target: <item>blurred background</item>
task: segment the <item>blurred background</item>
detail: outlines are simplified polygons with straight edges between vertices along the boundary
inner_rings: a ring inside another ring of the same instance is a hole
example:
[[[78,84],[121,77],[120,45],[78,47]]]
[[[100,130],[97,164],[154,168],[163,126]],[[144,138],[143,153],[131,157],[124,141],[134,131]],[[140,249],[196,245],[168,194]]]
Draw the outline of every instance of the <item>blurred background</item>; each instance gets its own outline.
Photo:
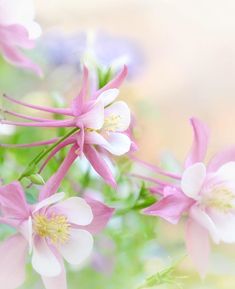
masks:
[[[23,73],[5,63],[0,68],[0,90],[8,93],[14,96],[32,100],[37,103],[47,103],[53,101],[62,102],[75,95],[79,88],[81,77],[81,58],[90,66],[94,60],[94,54],[104,67],[112,63],[117,71],[121,68],[123,63],[127,63],[130,71],[127,81],[121,90],[121,98],[129,103],[136,116],[136,135],[139,148],[138,155],[143,159],[156,163],[169,161],[175,163],[182,162],[191,144],[191,129],[188,121],[191,116],[195,116],[207,123],[211,130],[211,139],[208,158],[217,151],[235,142],[235,20],[234,16],[235,4],[234,0],[88,0],[84,1],[74,0],[36,0],[37,20],[43,28],[43,34],[31,56],[42,65],[45,72],[45,79],[38,79],[27,72]],[[136,216],[125,219],[126,228],[122,228],[123,238],[131,226],[133,230],[133,237],[122,243],[112,230],[111,236],[121,244],[118,250],[125,250],[119,257],[119,268],[111,278],[109,274],[104,277],[97,276],[97,283],[86,281],[94,276],[89,270],[78,276],[71,273],[70,280],[71,288],[134,289],[144,276],[161,270],[169,260],[168,256],[178,256],[183,250],[183,229],[169,225],[161,221],[157,228],[158,241],[154,242],[146,223],[156,222],[156,218],[143,223],[143,230],[148,242],[141,243],[141,232],[135,228],[136,223],[142,222]],[[234,245],[214,248],[209,276],[202,282],[193,270],[189,260],[184,261],[179,269],[179,275],[188,275],[187,279],[182,279],[182,288],[225,289],[233,289],[235,280],[235,258]],[[137,242],[137,250],[144,268],[140,269],[136,268],[135,252],[130,252],[133,242]],[[105,250],[112,250],[112,242],[108,245]],[[134,266],[133,270],[124,270],[129,266]],[[158,288],[171,288],[169,284]],[[9,134],[8,130],[1,134]],[[150,255],[155,257],[145,259]],[[18,84],[12,86],[13,81]]]

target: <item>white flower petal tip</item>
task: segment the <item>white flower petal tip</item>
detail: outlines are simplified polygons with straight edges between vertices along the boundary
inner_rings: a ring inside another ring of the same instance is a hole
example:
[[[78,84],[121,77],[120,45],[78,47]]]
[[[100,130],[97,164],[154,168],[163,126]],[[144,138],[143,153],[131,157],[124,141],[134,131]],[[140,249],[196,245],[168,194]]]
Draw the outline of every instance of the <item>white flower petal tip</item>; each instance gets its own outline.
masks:
[[[182,190],[187,196],[196,200],[200,199],[199,193],[202,186],[204,182],[206,175],[206,168],[204,164],[202,163],[195,163],[184,171],[181,182],[181,186]]]

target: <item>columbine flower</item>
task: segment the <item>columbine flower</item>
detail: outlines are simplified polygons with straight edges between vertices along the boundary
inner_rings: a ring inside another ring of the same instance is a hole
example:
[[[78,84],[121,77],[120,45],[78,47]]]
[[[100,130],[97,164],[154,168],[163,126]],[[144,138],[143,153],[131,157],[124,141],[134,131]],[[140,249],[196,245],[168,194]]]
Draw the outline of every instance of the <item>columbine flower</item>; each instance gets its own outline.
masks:
[[[188,213],[188,218],[186,232],[186,243],[188,252],[202,277],[205,275],[208,264],[208,258],[210,250],[209,237],[217,244],[221,242],[230,243],[235,242],[235,151],[234,147],[218,154],[211,160],[207,166],[203,162],[206,153],[208,140],[208,132],[207,127],[198,120],[193,118],[191,121],[194,132],[194,140],[192,148],[186,160],[184,170],[181,177],[167,174],[175,179],[175,185],[160,182],[155,189],[158,193],[162,194],[162,198],[159,202],[144,210],[144,214],[156,215],[161,217],[172,223],[177,223],[183,213]]]
[[[38,24],[34,20],[34,9],[32,0],[0,0],[0,52],[6,60],[14,65],[28,69],[33,70],[37,75],[42,75],[42,72],[40,68],[20,52],[19,48],[30,49],[34,47],[34,40],[41,34],[41,30]]]
[[[94,92],[88,100],[85,99],[88,88],[88,70],[84,68],[83,84],[79,95],[73,99],[72,104],[70,108],[51,108],[32,105],[24,103],[18,100],[15,100],[7,96],[5,98],[18,104],[34,109],[63,115],[68,117],[63,120],[54,120],[31,117],[13,112],[6,111],[6,113],[13,115],[17,117],[29,120],[33,120],[35,122],[17,122],[2,120],[1,123],[6,124],[20,126],[47,127],[68,127],[77,128],[76,132],[61,143],[53,150],[44,164],[62,148],[70,144],[76,144],[77,148],[76,153],[80,156],[83,152],[95,170],[110,184],[115,186],[115,181],[109,168],[102,157],[101,149],[105,150],[114,155],[120,156],[126,153],[130,150],[132,142],[126,132],[130,124],[130,111],[126,103],[122,101],[114,102],[119,92],[118,88],[126,76],[127,72],[126,66],[119,75],[100,90]],[[58,139],[53,139],[48,141],[32,144],[32,146],[55,143]]]
[[[1,256],[0,263],[2,269],[0,273],[0,287],[4,286],[7,289],[13,289],[18,287],[23,283],[25,278],[24,265],[28,251],[31,256],[32,267],[41,275],[46,289],[67,289],[66,276],[63,262],[63,258],[69,263],[75,265],[83,263],[90,254],[93,246],[93,238],[91,234],[95,234],[104,228],[113,213],[113,209],[96,200],[89,198],[72,197],[64,200],[64,193],[56,193],[65,174],[70,166],[71,157],[67,156],[58,171],[48,181],[42,188],[39,194],[39,202],[35,204],[31,205],[26,202],[25,195],[22,187],[19,182],[14,182],[8,185],[0,187],[0,222],[14,227],[18,232],[0,244],[0,252]]]

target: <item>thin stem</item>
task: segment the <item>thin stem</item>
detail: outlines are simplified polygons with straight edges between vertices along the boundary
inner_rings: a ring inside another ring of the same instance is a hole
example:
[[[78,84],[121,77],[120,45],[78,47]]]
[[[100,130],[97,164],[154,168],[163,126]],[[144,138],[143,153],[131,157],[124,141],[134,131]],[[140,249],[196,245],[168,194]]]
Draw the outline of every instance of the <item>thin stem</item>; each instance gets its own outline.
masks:
[[[48,148],[41,151],[29,164],[26,168],[26,170],[22,173],[18,179],[19,181],[21,180],[31,172],[31,170],[34,170],[36,165],[49,153],[58,145],[66,139],[68,138],[76,132],[80,130],[80,128],[74,128],[74,129],[70,131],[56,142],[53,145]]]

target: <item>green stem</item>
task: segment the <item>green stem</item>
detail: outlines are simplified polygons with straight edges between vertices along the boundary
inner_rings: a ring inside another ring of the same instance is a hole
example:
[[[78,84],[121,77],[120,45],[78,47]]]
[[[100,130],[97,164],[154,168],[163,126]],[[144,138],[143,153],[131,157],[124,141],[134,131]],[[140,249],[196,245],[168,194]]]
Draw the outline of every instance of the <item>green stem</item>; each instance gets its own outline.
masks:
[[[18,179],[19,181],[23,179],[24,177],[30,175],[31,173],[35,173],[32,171],[35,170],[35,166],[49,153],[58,145],[64,141],[64,140],[68,138],[76,132],[80,130],[80,128],[74,128],[66,134],[51,146],[48,148],[41,151],[28,165],[25,170],[20,176]]]

